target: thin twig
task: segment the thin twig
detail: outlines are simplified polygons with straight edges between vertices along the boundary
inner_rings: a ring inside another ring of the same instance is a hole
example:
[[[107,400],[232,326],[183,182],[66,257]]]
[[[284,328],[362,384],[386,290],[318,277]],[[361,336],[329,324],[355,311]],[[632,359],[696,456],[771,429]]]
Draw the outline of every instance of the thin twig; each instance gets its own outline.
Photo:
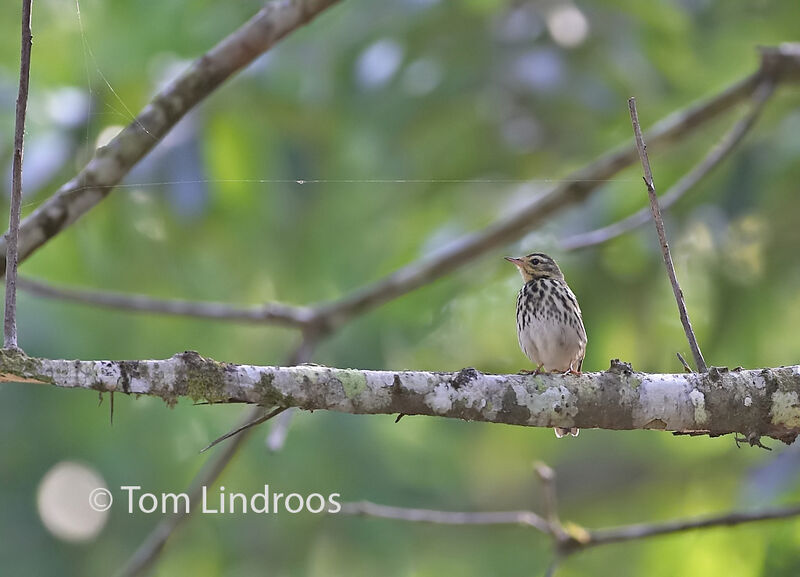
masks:
[[[589,532],[591,539],[582,546],[593,547],[608,544],[641,539],[687,531],[724,526],[733,526],[748,523],[789,518],[800,516],[800,505],[790,506],[790,507],[750,512],[736,512],[699,518],[679,520],[648,524],[639,524],[607,529],[596,529]]]
[[[685,372],[690,373],[694,372],[692,368],[689,365],[686,360],[680,352],[676,352],[677,357],[680,362],[684,368]]]
[[[707,367],[694,334],[685,304],[684,297],[676,276],[667,240],[663,221],[660,211],[651,169],[645,143],[642,134],[637,112],[635,98],[631,97],[628,102],[637,148],[644,172],[644,179],[648,192],[652,214],[658,235],[666,268],[677,304],[681,321],[698,370],[700,372],[707,372]]]
[[[774,81],[766,77],[753,94],[748,112],[724,135],[716,146],[710,150],[708,154],[665,193],[659,198],[659,205],[662,210],[672,206],[701,181],[729,156],[756,123],[764,107],[774,92]],[[595,230],[570,236],[562,239],[557,243],[560,251],[574,251],[602,244],[645,225],[651,218],[651,208],[647,207],[617,222]]]
[[[405,508],[381,505],[367,501],[342,503],[341,511],[337,514],[375,517],[413,522],[420,522],[451,525],[520,525],[532,527],[546,534],[550,534],[549,525],[546,519],[531,511],[475,512],[454,512],[424,509]]]
[[[4,348],[9,349],[18,349],[16,317],[16,294],[18,259],[19,253],[18,248],[22,190],[22,169],[25,125],[29,85],[32,42],[31,23],[32,0],[22,0],[21,49],[18,96],[16,103],[15,132],[12,174],[12,188],[6,256],[7,268],[5,291]]]
[[[201,448],[200,453],[203,453],[225,440],[229,438],[261,424],[286,411],[288,407],[278,407],[263,415],[240,426],[224,435],[219,437],[202,449]]]
[[[587,548],[628,541],[643,539],[680,532],[724,526],[730,526],[762,521],[783,519],[800,516],[800,505],[757,512],[737,512],[705,517],[644,524],[635,524],[614,528],[585,530],[585,537],[580,540],[571,540],[569,548],[564,550],[564,554],[571,554]],[[414,522],[453,525],[520,525],[530,527],[549,535],[549,525],[546,519],[530,511],[480,512],[457,512],[387,506],[363,501],[352,503],[343,503],[339,514],[368,516]]]
[[[534,470],[541,483],[544,500],[544,506],[545,516],[553,531],[561,529],[561,523],[558,514],[558,507],[555,483],[555,473],[553,469],[541,462],[534,463]]]
[[[265,323],[300,328],[308,327],[313,321],[313,311],[306,307],[273,303],[251,306],[239,306],[222,303],[193,301],[174,299],[159,299],[137,294],[130,294],[57,286],[38,280],[21,277],[18,281],[19,287],[30,294],[107,308],[143,312],[257,324]]]

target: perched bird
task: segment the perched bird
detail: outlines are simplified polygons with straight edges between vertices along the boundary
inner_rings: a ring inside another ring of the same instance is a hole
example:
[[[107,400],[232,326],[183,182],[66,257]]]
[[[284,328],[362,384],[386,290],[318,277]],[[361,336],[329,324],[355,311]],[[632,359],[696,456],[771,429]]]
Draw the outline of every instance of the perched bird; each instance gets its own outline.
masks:
[[[585,354],[587,339],[580,308],[574,294],[567,284],[559,267],[552,258],[542,253],[533,253],[519,258],[504,257],[518,268],[524,283],[518,294],[516,312],[518,340],[523,353],[537,366],[535,374],[545,371],[579,374]],[[556,436],[560,438],[568,434],[578,436],[579,428],[565,428],[555,427]]]

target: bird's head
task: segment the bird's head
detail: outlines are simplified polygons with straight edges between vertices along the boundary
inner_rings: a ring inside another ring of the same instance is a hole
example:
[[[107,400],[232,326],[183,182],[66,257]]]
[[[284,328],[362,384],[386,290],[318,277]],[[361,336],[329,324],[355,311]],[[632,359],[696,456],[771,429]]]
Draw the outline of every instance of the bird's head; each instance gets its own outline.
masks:
[[[540,253],[533,253],[522,257],[505,257],[505,259],[515,265],[519,270],[524,282],[528,282],[537,279],[545,279],[549,278],[553,279],[564,280],[563,274],[554,260],[546,254]]]

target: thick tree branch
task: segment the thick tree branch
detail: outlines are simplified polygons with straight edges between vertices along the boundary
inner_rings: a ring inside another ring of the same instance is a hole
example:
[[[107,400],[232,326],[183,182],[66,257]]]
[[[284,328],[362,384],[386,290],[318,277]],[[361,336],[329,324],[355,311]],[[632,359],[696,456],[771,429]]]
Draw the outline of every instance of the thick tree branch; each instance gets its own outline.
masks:
[[[178,78],[161,91],[128,126],[107,145],[99,148],[84,169],[21,223],[20,233],[19,258],[24,259],[99,203],[186,113],[216,89],[231,76],[246,66],[284,37],[308,22],[338,0],[276,0],[265,5],[255,16],[197,60]],[[0,272],[5,272],[5,258],[0,263]],[[2,242],[0,252],[6,253],[6,246]]]
[[[20,68],[18,95],[16,103],[15,132],[12,172],[12,189],[9,220],[9,229],[6,239],[7,243],[6,260],[9,264],[5,290],[4,341],[4,349],[17,349],[16,300],[19,232],[22,192],[22,169],[25,127],[29,85],[32,42],[31,23],[32,0],[22,0]]]
[[[317,410],[322,409],[359,414],[392,414],[425,415],[528,426],[598,428],[617,430],[644,429],[707,433],[714,436],[738,432],[749,438],[761,435],[791,443],[800,432],[800,366],[735,371],[713,368],[707,373],[677,374],[649,374],[632,371],[629,365],[615,360],[608,371],[578,375],[491,375],[468,368],[456,373],[396,371],[372,371],[311,366],[280,367],[236,365],[218,362],[188,351],[164,360],[132,361],[75,361],[42,359],[0,352],[0,380],[48,383],[56,386],[159,396],[172,406],[181,396],[213,403],[246,403]]]

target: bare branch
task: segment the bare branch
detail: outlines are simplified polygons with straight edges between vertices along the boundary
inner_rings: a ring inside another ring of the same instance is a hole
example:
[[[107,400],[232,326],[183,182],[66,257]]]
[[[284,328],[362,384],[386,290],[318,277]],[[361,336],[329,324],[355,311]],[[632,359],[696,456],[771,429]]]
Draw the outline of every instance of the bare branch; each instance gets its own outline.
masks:
[[[182,396],[214,403],[244,403],[363,414],[415,414],[528,426],[598,428],[614,430],[653,429],[672,431],[702,431],[715,436],[737,432],[749,437],[763,435],[791,443],[800,432],[800,366],[737,371],[715,368],[706,373],[658,374],[638,373],[616,360],[607,372],[572,375],[491,375],[468,369],[454,373],[341,369],[312,365],[285,367],[234,365],[205,358],[194,352],[181,353],[165,360],[129,361],[76,361],[41,359],[0,351],[0,380],[44,383],[56,386],[162,397],[171,406]]]
[[[790,518],[800,516],[800,505],[757,512],[736,512],[699,518],[642,524],[637,524],[607,529],[583,529],[580,541],[572,538],[568,547],[561,551],[561,555],[569,555],[593,547],[648,538],[680,532],[764,521]],[[545,519],[531,511],[482,512],[456,512],[406,508],[381,505],[365,501],[354,503],[343,503],[339,514],[359,515],[415,522],[454,525],[518,525],[531,527],[543,533],[549,534],[549,525]]]
[[[665,229],[659,206],[646,147],[642,134],[637,112],[635,98],[631,97],[628,101],[631,119],[635,136],[636,146],[644,171],[644,178],[650,201],[650,205],[658,236],[667,272],[677,304],[681,321],[693,355],[698,372],[707,372],[707,367],[692,327],[685,304],[683,293],[677,279],[666,236]]]
[[[549,535],[549,526],[546,520],[534,512],[526,511],[492,512],[453,512],[423,509],[404,508],[381,505],[366,501],[348,503],[342,503],[342,508],[339,514],[375,517],[413,522],[453,525],[505,525],[509,524],[527,526],[534,528]]]
[[[17,349],[16,301],[19,233],[22,192],[22,169],[25,125],[29,85],[32,42],[31,23],[32,0],[22,0],[21,48],[19,84],[16,106],[14,147],[12,173],[12,189],[7,240],[6,261],[9,265],[6,277],[4,331],[4,349]]]
[[[542,485],[544,500],[544,504],[545,516],[552,532],[561,530],[561,523],[558,514],[558,506],[555,483],[555,471],[545,464],[541,462],[534,463],[534,470]]]
[[[591,538],[582,547],[592,547],[608,544],[648,538],[680,532],[724,526],[733,526],[747,523],[783,519],[800,516],[800,505],[790,506],[790,507],[751,512],[736,512],[700,518],[648,524],[639,524],[607,529],[598,529],[590,531]]]
[[[264,305],[268,309],[277,313],[259,317],[259,311],[217,310],[212,318],[271,323],[298,326],[304,323],[319,330],[328,331],[352,318],[446,275],[494,249],[517,239],[560,210],[582,201],[605,181],[636,160],[636,149],[632,146],[625,146],[601,157],[589,165],[569,175],[556,185],[544,191],[515,214],[498,220],[481,231],[465,236],[439,251],[397,270],[388,276],[339,299],[307,308],[276,304]],[[790,44],[762,51],[762,64],[759,70],[705,101],[675,113],[659,122],[647,135],[652,145],[659,145],[677,141],[747,98],[767,79],[775,82],[796,81],[800,76],[800,52]],[[98,304],[131,310],[165,312],[178,308],[174,300],[164,303],[145,297],[118,295],[108,299],[97,298],[98,294],[90,291],[84,299],[78,289],[48,289],[38,281],[40,295]],[[200,303],[192,303],[192,308],[198,312],[206,308]],[[64,227],[60,225],[46,230],[59,231]],[[49,236],[38,241],[37,247],[47,240]],[[39,228],[39,224],[31,222],[30,227]],[[67,209],[52,209],[61,214]],[[306,317],[310,308],[313,318]],[[44,205],[38,212],[47,212]],[[23,223],[23,238],[27,234]]]
[[[770,79],[765,79],[754,93],[749,110],[705,157],[658,199],[662,210],[672,206],[701,181],[732,152],[754,125],[774,91],[774,82]],[[613,224],[589,232],[577,234],[558,241],[558,248],[563,251],[573,251],[602,244],[638,228],[651,220],[651,209],[647,207]]]
[[[55,286],[41,281],[28,278],[19,278],[19,287],[30,294],[107,308],[181,316],[257,324],[264,323],[300,328],[308,326],[313,321],[313,311],[304,307],[270,303],[254,306],[239,306],[213,302],[204,302],[170,299],[157,299],[142,295],[90,290]]]
[[[21,223],[20,229],[19,258],[23,260],[99,203],[184,115],[238,71],[245,67],[284,37],[311,20],[339,0],[278,0],[268,3],[247,22],[190,65],[187,71],[157,94],[138,116],[107,145],[97,149],[85,168]],[[4,259],[0,263],[0,272],[4,272],[5,264]],[[0,252],[5,253],[5,245],[0,244]]]

